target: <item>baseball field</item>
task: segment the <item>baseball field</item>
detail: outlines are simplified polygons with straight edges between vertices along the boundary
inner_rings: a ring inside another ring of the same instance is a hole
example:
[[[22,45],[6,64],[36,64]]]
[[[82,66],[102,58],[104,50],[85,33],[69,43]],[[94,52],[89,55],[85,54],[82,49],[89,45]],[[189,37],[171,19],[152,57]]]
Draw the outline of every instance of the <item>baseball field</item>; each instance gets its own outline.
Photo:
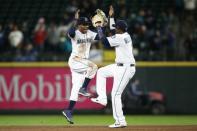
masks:
[[[113,119],[111,115],[75,115],[73,119],[74,119],[75,124],[72,125],[68,124],[64,117],[61,115],[0,115],[0,131],[55,131],[68,131],[66,130],[73,131],[98,131],[102,130],[103,131],[114,130],[107,127],[108,125],[114,123]],[[125,128],[115,129],[117,131],[121,130],[134,131],[197,131],[197,115],[165,115],[161,116],[143,115],[126,115],[126,119],[129,125]]]

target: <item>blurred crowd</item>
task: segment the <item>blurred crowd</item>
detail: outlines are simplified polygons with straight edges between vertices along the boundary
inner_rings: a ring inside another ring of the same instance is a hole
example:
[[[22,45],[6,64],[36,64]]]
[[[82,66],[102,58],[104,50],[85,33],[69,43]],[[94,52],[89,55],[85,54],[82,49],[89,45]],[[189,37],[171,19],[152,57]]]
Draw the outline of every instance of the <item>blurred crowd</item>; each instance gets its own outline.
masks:
[[[42,18],[39,18],[34,28],[30,32],[28,23],[24,22],[22,25],[15,23],[10,22],[7,27],[3,29],[0,24],[0,35],[1,57],[1,61],[45,61],[49,60],[55,61],[60,60],[64,60],[67,58],[61,54],[70,53],[72,49],[72,47],[70,41],[67,36],[66,33],[72,24],[64,24],[63,22],[58,25],[54,22],[51,22],[47,25],[44,17],[40,17]],[[59,57],[57,56],[60,55]]]
[[[67,36],[67,32],[71,26],[74,15],[74,13],[78,7],[81,11],[79,15],[84,16],[91,17],[94,12],[97,8],[103,9],[106,13],[110,4],[113,3],[115,10],[115,17],[118,19],[125,19],[128,23],[129,26],[128,31],[132,37],[135,57],[137,60],[150,61],[176,61],[182,60],[193,61],[197,60],[197,11],[196,7],[197,3],[196,0],[119,0],[83,0],[83,2],[78,2],[78,0],[67,0],[70,2],[65,6],[65,10],[61,19],[57,21],[51,20],[46,20],[44,16],[39,18],[35,24],[31,25],[25,20],[21,23],[17,23],[14,21],[4,24],[0,24],[0,61],[63,61],[67,60],[72,50],[72,46],[70,40]],[[102,50],[110,50],[96,44],[93,48],[92,52],[93,56],[98,55],[99,59],[102,60]]]

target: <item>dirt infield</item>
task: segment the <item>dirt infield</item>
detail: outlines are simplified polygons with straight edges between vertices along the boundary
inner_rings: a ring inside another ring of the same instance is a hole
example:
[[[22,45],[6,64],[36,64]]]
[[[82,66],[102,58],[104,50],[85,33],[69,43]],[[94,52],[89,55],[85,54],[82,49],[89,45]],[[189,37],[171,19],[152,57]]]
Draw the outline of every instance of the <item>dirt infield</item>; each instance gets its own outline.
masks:
[[[113,131],[111,130],[120,131],[197,131],[197,125],[195,126],[190,126],[186,125],[188,126],[130,126],[123,128],[119,128],[113,129],[103,126],[0,126],[0,131]]]

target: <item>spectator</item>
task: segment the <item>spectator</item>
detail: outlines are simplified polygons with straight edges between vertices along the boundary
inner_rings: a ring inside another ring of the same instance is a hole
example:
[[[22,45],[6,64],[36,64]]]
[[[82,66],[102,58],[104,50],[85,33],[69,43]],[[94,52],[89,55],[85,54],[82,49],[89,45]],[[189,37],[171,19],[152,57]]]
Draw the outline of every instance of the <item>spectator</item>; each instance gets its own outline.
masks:
[[[30,29],[28,21],[25,21],[22,23],[21,30],[22,31],[24,36],[24,41],[23,39],[24,43],[28,43],[30,40],[30,36],[29,38],[30,34]]]
[[[34,48],[32,43],[27,43],[25,46],[23,51],[21,55],[20,53],[19,55],[15,57],[15,61],[36,61],[37,60],[37,56],[38,54],[36,50]]]
[[[196,6],[196,0],[184,0],[184,4],[185,10],[184,17],[187,17],[188,15],[195,16],[195,14],[196,10],[195,12]]]
[[[66,36],[65,32],[61,31],[63,32],[60,32],[60,48],[62,52],[67,53],[71,53],[72,49],[72,45],[70,39]]]
[[[188,10],[194,10],[196,7],[196,0],[184,0],[185,9]]]
[[[66,52],[70,53],[72,49],[71,43],[69,38],[67,37],[67,33],[70,28],[72,25],[72,23],[66,24],[65,24],[62,22],[61,22],[58,28],[59,39],[60,43],[60,51],[62,52]]]
[[[175,40],[175,36],[173,32],[172,33],[171,29],[167,29],[167,31],[162,34],[162,51],[163,49],[162,53],[163,53],[162,59],[166,61],[173,60],[174,60],[174,56]]]
[[[45,19],[43,17],[39,18],[39,19],[34,30],[34,42],[36,47],[39,52],[42,52],[44,50],[44,46],[47,34],[45,22]]]
[[[184,46],[186,49],[186,59],[192,61],[197,60],[197,31],[195,32],[194,33],[189,35],[189,37],[185,40],[184,45]]]
[[[141,90],[139,84],[140,86],[140,81],[138,79],[134,78],[132,81],[130,91],[131,96],[132,94],[133,100],[134,98],[137,102],[137,104],[144,105],[146,105],[148,101],[148,94],[144,91]]]
[[[151,37],[150,38],[150,51],[149,55],[151,56],[151,60],[159,60],[161,56],[162,42],[162,38],[160,30],[155,30],[155,34]]]
[[[49,27],[47,31],[47,41],[49,48],[49,50],[54,52],[58,52],[60,47],[59,46],[59,34],[57,26],[54,22],[52,22]]]
[[[138,79],[134,79],[132,83],[131,84],[131,94],[135,96],[138,96],[143,94],[143,93],[140,89],[139,91],[139,87],[140,81]]]
[[[23,34],[22,31],[19,30],[17,25],[15,23],[13,27],[13,28],[8,37],[9,38],[9,42],[11,46],[13,54],[14,53],[20,53],[20,47],[22,43],[23,38]]]
[[[4,49],[5,51],[10,53],[10,51],[11,47],[9,42],[9,38],[8,38],[11,31],[12,31],[14,24],[13,22],[9,22],[7,26],[7,23],[4,27],[4,32],[5,44]]]

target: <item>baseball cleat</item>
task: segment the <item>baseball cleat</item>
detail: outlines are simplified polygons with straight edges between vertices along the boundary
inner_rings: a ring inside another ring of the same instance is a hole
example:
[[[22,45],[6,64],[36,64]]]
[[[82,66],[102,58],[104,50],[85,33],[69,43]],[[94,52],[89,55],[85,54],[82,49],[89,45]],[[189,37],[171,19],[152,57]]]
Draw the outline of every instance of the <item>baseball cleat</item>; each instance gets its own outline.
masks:
[[[63,111],[62,112],[62,113],[70,124],[74,124],[74,122],[72,120],[72,111],[70,110],[65,110]]]
[[[123,128],[127,126],[127,124],[125,123],[120,124],[118,123],[114,123],[114,124],[107,126],[110,128]]]
[[[90,97],[92,95],[86,91],[85,88],[80,88],[78,95],[79,94],[83,96]]]
[[[107,100],[105,99],[92,98],[91,97],[91,101],[102,105],[105,106],[107,105]]]

